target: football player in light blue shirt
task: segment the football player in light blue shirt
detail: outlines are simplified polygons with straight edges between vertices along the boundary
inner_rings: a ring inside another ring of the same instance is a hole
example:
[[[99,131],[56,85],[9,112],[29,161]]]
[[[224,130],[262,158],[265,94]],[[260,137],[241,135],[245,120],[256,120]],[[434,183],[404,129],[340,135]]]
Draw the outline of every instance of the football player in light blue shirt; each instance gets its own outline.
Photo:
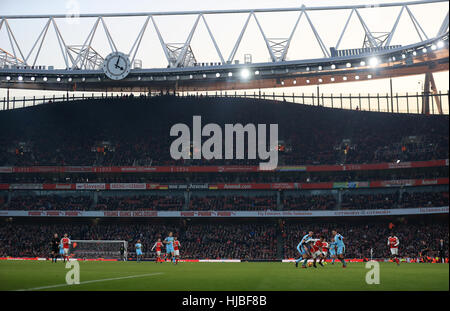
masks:
[[[332,260],[331,264],[334,264],[335,263],[336,255],[336,243],[334,242],[330,242],[329,245],[329,253],[330,257]]]
[[[140,240],[139,239],[135,245],[136,253],[136,261],[139,262],[140,262],[143,255],[142,250],[142,245]]]
[[[63,245],[61,242],[59,245],[59,254],[63,259],[64,257],[64,250]]]
[[[297,249],[301,255],[299,259],[297,259],[295,264],[296,268],[298,267],[298,263],[303,260],[302,268],[306,268],[307,261],[310,256],[309,248],[308,243],[312,241],[313,232],[309,230],[308,234],[304,235],[297,247]]]
[[[166,253],[168,257],[169,253],[171,256],[172,261],[175,263],[175,259],[174,252],[173,243],[174,239],[173,234],[172,232],[169,232],[169,236],[165,238],[164,243],[165,245],[166,243]]]
[[[334,230],[333,229],[332,233],[334,236],[334,243],[336,244],[337,252],[336,250],[337,257],[343,264],[343,268],[346,268],[347,265],[344,258],[345,248],[344,239],[342,235],[336,232],[338,231]]]

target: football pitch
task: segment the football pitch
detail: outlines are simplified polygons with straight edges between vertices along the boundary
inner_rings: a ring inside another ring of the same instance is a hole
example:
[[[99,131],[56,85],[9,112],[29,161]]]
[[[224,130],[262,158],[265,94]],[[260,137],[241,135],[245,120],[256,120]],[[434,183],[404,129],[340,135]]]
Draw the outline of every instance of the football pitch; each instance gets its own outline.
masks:
[[[394,263],[380,263],[380,284],[366,284],[366,273],[369,272],[364,263],[349,263],[347,268],[343,269],[340,263],[316,268],[296,269],[293,263],[180,263],[176,265],[170,263],[138,262],[79,262],[80,274],[80,285],[66,285],[66,275],[69,271],[61,261],[53,265],[50,261],[0,261],[0,290],[4,290],[99,291],[213,291],[231,290],[238,291],[373,291],[381,290],[388,291],[425,291],[430,290],[449,291],[449,264],[441,264],[405,263],[399,266]]]

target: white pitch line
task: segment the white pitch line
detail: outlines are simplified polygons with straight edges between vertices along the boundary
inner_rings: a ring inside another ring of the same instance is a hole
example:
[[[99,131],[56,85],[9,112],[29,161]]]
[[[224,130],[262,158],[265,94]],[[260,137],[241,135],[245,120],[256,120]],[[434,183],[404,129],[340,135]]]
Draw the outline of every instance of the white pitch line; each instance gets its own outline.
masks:
[[[159,273],[155,273],[147,274],[137,275],[122,277],[103,279],[86,281],[71,285],[69,284],[61,284],[46,286],[32,288],[26,289],[21,289],[15,291],[32,291],[45,289],[61,287],[67,286],[80,285],[101,282],[119,280],[126,279],[143,277],[159,275],[163,274],[165,273],[160,272]]]

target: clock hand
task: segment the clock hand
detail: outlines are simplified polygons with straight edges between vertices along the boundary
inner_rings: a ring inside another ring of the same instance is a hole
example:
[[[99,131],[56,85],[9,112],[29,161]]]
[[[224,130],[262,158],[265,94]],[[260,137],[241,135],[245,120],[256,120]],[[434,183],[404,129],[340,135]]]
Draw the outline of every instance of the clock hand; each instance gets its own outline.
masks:
[[[116,69],[117,68],[120,60],[120,56],[119,58],[118,56],[117,61],[115,65]]]

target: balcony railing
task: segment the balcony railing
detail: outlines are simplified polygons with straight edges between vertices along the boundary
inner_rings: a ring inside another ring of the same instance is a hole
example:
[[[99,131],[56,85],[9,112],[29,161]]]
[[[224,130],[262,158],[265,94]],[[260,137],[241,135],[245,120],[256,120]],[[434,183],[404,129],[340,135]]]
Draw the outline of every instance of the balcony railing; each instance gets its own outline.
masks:
[[[423,103],[429,102],[429,114],[449,114],[449,93],[448,89],[445,93],[440,91],[435,94],[426,93],[384,94],[347,94],[289,93],[247,92],[243,91],[229,92],[225,91],[209,92],[183,92],[167,93],[163,94],[159,92],[139,93],[77,93],[37,97],[4,97],[0,104],[0,110],[8,110],[52,103],[66,102],[80,100],[94,100],[127,98],[131,97],[145,99],[157,96],[168,95],[184,98],[189,97],[205,97],[240,98],[270,100],[294,103],[305,105],[341,109],[381,112],[396,113],[419,114],[423,113]],[[440,103],[441,109],[439,109],[437,103]]]

